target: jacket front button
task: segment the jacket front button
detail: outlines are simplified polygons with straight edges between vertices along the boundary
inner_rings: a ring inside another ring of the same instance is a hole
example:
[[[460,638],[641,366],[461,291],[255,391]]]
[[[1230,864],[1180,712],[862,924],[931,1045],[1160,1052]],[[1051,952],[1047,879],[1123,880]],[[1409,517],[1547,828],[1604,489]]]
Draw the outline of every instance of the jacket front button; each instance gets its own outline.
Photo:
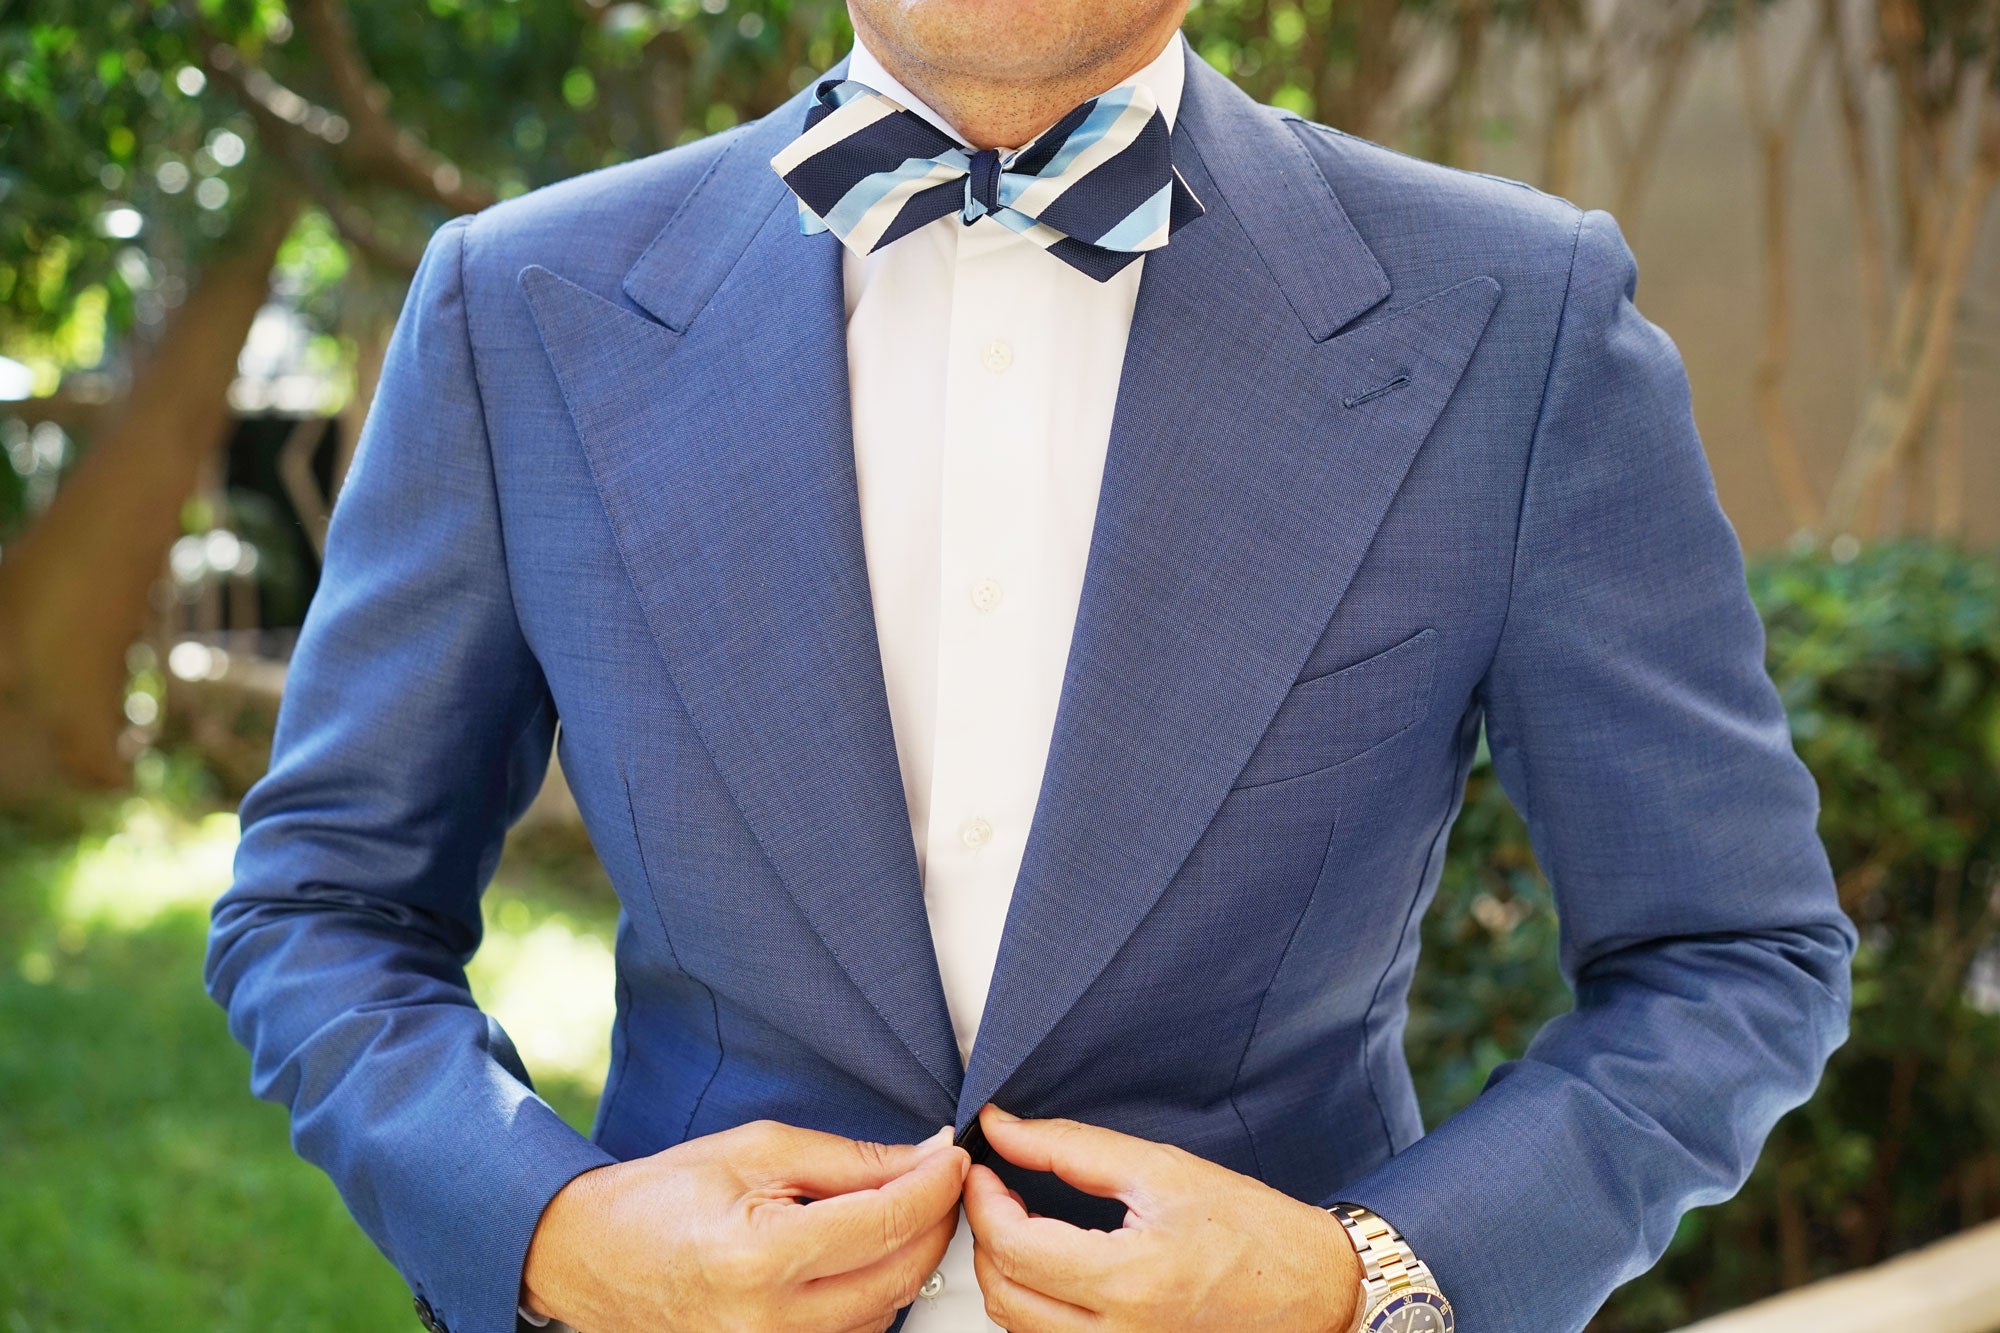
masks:
[[[426,1299],[419,1295],[413,1298],[413,1307],[423,1326],[430,1333],[449,1333],[447,1326],[436,1315]]]

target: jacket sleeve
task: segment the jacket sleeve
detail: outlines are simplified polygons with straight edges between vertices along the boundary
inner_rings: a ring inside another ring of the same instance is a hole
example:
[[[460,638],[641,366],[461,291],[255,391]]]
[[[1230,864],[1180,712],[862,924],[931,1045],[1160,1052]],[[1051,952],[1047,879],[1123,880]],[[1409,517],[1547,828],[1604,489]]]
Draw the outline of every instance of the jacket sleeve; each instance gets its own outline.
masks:
[[[1561,966],[1576,999],[1458,1115],[1340,1193],[1387,1218],[1430,1266],[1467,1333],[1552,1333],[1580,1329],[1613,1288],[1657,1261],[1687,1208],[1723,1200],[1740,1188],[1775,1120],[1810,1094],[1830,1053],[1845,1039],[1854,930],[1840,910],[1817,824],[1818,787],[1792,747],[1734,531],[1721,510],[1693,420],[1685,371],[1672,341],[1635,309],[1636,264],[1611,216],[1595,209],[1582,216],[1522,499],[1509,610],[1480,694],[1495,771],[1526,824],[1561,917]]]
[[[481,939],[480,899],[508,827],[541,782],[556,725],[546,685],[517,624],[504,562],[496,493],[469,339],[460,260],[469,218],[446,224],[429,243],[388,349],[384,372],[330,529],[324,573],[292,659],[269,772],[246,796],[233,885],[214,907],[205,981],[251,1056],[254,1092],[289,1108],[295,1148],[331,1176],[357,1220],[439,1320],[456,1333],[512,1333],[525,1248],[546,1201],[575,1174],[614,1160],[565,1123],[536,1094],[505,1032],[473,1003],[463,968]]]

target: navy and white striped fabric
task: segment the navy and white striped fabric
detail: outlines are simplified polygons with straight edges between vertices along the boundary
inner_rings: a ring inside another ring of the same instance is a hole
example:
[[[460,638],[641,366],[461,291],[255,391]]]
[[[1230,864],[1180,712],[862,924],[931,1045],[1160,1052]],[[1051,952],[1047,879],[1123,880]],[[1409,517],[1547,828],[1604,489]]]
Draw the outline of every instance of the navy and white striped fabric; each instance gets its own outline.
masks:
[[[954,211],[968,224],[989,216],[1100,282],[1108,279],[1141,254],[1165,245],[1172,231],[1202,214],[1203,207],[1171,162],[1167,124],[1150,89],[1138,84],[1117,87],[1076,107],[1034,141],[1018,150],[971,149],[894,100],[855,80],[821,82],[803,133],[770,161],[798,198],[802,231],[831,230],[856,253],[866,254]]]

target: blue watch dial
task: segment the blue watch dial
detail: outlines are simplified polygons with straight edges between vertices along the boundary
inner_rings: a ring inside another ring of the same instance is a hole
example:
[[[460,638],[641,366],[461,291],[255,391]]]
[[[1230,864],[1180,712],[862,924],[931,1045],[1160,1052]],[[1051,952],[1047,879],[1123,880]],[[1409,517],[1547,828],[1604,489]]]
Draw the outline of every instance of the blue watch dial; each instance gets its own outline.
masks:
[[[1403,1294],[1388,1302],[1370,1320],[1366,1327],[1366,1333],[1454,1333],[1455,1325],[1450,1305],[1440,1294],[1428,1291],[1416,1291]]]

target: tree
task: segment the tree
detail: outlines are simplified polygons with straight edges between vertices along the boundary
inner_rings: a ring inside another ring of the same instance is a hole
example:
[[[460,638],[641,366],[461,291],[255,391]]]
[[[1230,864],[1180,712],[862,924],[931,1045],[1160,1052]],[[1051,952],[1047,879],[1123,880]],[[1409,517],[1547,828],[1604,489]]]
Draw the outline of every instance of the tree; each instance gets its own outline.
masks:
[[[1756,372],[1757,406],[1773,467],[1795,525],[1808,534],[1870,536],[1883,529],[1883,501],[1899,469],[1908,502],[1926,442],[1937,444],[1931,529],[1942,536],[1958,530],[1962,433],[1950,416],[1949,372],[1975,247],[2000,179],[2000,7],[1987,0],[1878,0],[1863,10],[1873,27],[1856,27],[1854,6],[1842,0],[1817,0],[1813,22],[1775,106],[1765,87],[1764,9],[1748,9],[1738,20],[1746,105],[1762,151],[1766,337]],[[1867,391],[1835,481],[1823,503],[1806,475],[1784,397],[1791,324],[1789,219],[1790,145],[1821,66],[1830,69],[1860,242],[1856,256],[1872,366]],[[1890,170],[1878,170],[1876,144],[1891,143]],[[1867,96],[1871,76],[1888,85],[1886,100]],[[1894,221],[1893,233],[1880,222],[1885,211]]]
[[[86,446],[49,501],[16,484],[0,498],[0,726],[0,801],[58,786],[120,783],[125,657],[149,619],[148,595],[201,470],[223,434],[232,368],[289,228],[304,214],[327,220],[354,257],[329,316],[365,312],[346,332],[357,349],[365,403],[369,361],[429,231],[443,220],[543,182],[667,146],[770,108],[839,54],[845,12],[829,0],[777,0],[737,14],[715,0],[637,4],[439,0],[422,9],[394,0],[167,0],[108,6],[85,0],[45,0],[31,17],[0,20],[0,88],[21,114],[0,131],[0,349],[27,356],[48,377],[89,368],[109,343],[109,373],[73,376],[25,415],[70,427]],[[113,402],[84,392],[116,380]]]
[[[89,399],[73,400],[72,423],[95,423],[100,445],[0,564],[0,784],[18,790],[59,774],[94,783],[119,780],[116,743],[125,649],[138,635],[149,590],[197,462],[220,432],[227,382],[288,219],[287,208],[245,160],[241,134],[199,97],[199,82],[184,76],[176,34],[154,28],[132,10],[56,4],[39,21],[0,29],[0,73],[7,103],[21,112],[6,125],[0,309],[10,345],[60,354],[144,323],[161,331],[150,354],[136,349],[120,359],[133,366],[122,410],[100,411]]]
[[[1876,363],[1866,399],[1825,512],[1825,528],[1870,535],[1879,529],[1885,482],[1901,466],[1913,481],[1923,441],[1941,435],[1933,525],[1941,534],[1955,531],[1961,518],[1956,456],[1963,447],[1962,434],[1938,411],[1947,398],[1947,377],[1974,250],[2000,180],[2000,7],[1987,0],[1881,0],[1874,56],[1888,73],[1895,95],[1895,214],[1900,224],[1897,258],[1905,280],[1891,320],[1876,332]],[[1866,124],[1844,113],[1858,209],[1875,208]],[[1887,266],[1878,227],[1866,232],[1861,264],[1877,273]],[[1843,47],[1838,67],[1844,80],[1854,78]],[[1872,276],[1863,281],[1873,300],[1884,283]]]
[[[119,781],[125,648],[147,623],[147,588],[224,420],[229,346],[240,341],[273,258],[302,248],[301,236],[331,236],[344,261],[310,298],[311,312],[349,348],[357,423],[403,286],[428,233],[444,219],[551,180],[681,143],[771,108],[840,55],[850,37],[840,0],[43,0],[0,23],[0,351],[28,360],[53,392],[0,425],[16,466],[0,470],[0,792]],[[1194,48],[1257,96],[1360,134],[1475,168],[1488,133],[1511,133],[1539,147],[1536,184],[1568,194],[1592,146],[1611,167],[1610,203],[1630,232],[1701,42],[1733,33],[1765,179],[1766,344],[1755,370],[1760,419],[1794,519],[1803,530],[1871,532],[1883,523],[1879,497],[1933,457],[1938,531],[1955,528],[1957,430],[1948,370],[1975,238],[2000,177],[2000,8],[1990,0],[1200,0],[1186,24]],[[1788,199],[1792,126],[1824,69],[1831,71],[1862,236],[1859,271],[1875,369],[1841,475],[1824,502],[1807,478],[1785,409],[1791,312]],[[1812,15],[1812,34],[1780,80],[1767,75],[1767,13]],[[205,374],[180,355],[208,347]]]

